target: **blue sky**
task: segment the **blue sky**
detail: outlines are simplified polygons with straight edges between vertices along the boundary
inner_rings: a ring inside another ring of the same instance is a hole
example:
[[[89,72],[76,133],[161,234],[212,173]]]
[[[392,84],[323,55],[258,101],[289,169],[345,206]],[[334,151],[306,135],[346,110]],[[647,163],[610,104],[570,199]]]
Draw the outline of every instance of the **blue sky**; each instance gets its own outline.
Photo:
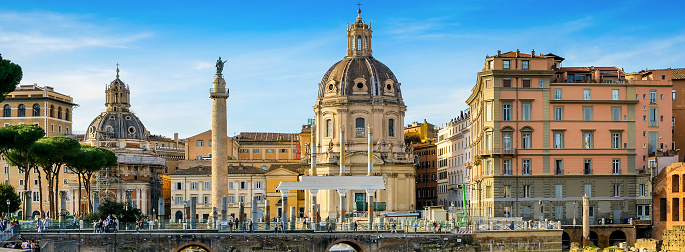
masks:
[[[228,101],[228,135],[245,131],[272,132],[296,132],[311,118],[319,82],[327,69],[345,55],[345,31],[347,23],[355,20],[358,1],[68,1],[0,1],[0,55],[21,65],[24,71],[23,83],[52,86],[59,92],[71,95],[80,106],[74,110],[74,131],[83,131],[104,108],[104,88],[114,79],[116,63],[120,63],[121,79],[131,86],[132,108],[152,134],[171,136],[177,131],[183,139],[211,128],[211,101],[208,97],[218,55],[227,60],[224,73],[231,95]],[[485,55],[494,55],[497,50],[545,53],[551,52],[566,58],[564,66],[617,66],[629,71],[685,66],[685,19],[681,12],[685,6],[683,1],[495,1],[362,1],[362,18],[372,24],[374,57],[391,67],[401,84],[407,110],[405,123],[427,120],[437,125],[447,122],[468,106],[464,102],[475,82],[477,72],[482,69]]]

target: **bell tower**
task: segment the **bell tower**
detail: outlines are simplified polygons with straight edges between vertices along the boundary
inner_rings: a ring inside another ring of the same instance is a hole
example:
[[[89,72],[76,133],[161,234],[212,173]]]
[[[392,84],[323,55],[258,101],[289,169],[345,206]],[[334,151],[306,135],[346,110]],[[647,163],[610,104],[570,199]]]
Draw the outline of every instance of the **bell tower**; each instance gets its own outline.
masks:
[[[361,14],[360,8],[357,12],[358,16],[355,23],[349,26],[347,30],[347,39],[348,43],[347,50],[347,57],[358,56],[372,56],[371,42],[372,36],[372,30],[370,29],[370,25],[365,24],[362,19]]]

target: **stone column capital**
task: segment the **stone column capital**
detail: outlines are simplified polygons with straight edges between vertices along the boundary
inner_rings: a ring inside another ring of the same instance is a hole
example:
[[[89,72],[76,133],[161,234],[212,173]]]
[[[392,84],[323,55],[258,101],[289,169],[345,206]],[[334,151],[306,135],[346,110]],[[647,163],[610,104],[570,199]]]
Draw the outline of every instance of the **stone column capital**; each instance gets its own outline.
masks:
[[[341,197],[345,197],[346,195],[347,189],[339,189],[337,190],[339,194]]]
[[[313,196],[316,196],[318,192],[318,189],[311,189],[310,192]]]
[[[287,190],[282,190],[280,191],[282,196],[283,197],[287,197],[288,196],[288,192],[290,191]]]
[[[367,189],[365,190],[368,195],[371,195],[375,193],[376,189]]]

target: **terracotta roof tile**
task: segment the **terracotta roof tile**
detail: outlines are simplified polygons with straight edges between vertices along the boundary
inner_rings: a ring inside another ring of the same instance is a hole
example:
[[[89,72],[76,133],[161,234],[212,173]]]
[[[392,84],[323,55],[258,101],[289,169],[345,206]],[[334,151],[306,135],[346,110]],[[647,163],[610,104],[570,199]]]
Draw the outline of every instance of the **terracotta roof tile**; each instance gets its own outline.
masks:
[[[671,69],[672,73],[672,79],[675,80],[680,80],[685,79],[685,68],[680,68],[676,69]]]
[[[299,141],[299,134],[295,133],[276,133],[254,132],[241,132],[237,137],[236,135],[236,140],[241,141],[269,141],[288,142],[292,141],[296,142]]]
[[[273,164],[268,168],[267,172],[269,172],[280,168],[284,168],[291,171],[296,172],[302,168],[304,168],[303,165],[299,164]]]

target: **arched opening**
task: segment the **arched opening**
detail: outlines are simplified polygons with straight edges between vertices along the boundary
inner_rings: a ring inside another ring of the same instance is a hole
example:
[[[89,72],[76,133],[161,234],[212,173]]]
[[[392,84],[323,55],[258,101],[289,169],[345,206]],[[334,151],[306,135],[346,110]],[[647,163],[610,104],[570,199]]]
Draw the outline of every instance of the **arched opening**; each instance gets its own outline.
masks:
[[[597,233],[593,231],[590,231],[589,238],[591,245],[598,246],[598,242],[599,238]]]
[[[11,106],[9,104],[5,104],[7,105],[4,105],[3,112],[3,117],[11,117]]]
[[[181,211],[177,211],[175,214],[175,219],[177,222],[182,220],[183,218],[183,213]]]
[[[49,116],[54,118],[54,105],[51,105],[49,109]]]
[[[210,247],[203,243],[199,242],[189,242],[181,245],[175,249],[174,248],[174,252],[213,252],[213,251]]]
[[[357,39],[357,50],[361,50],[362,46],[362,40],[361,36],[358,36]]]
[[[336,241],[329,245],[327,249],[325,250],[328,252],[361,252],[365,251],[365,250],[362,245],[358,242],[354,240],[348,239],[342,239]]]
[[[24,104],[19,104],[18,108],[18,112],[17,116],[20,117],[25,117],[26,115],[26,108]]]
[[[562,250],[569,250],[571,245],[570,236],[567,232],[563,232],[562,235]]]
[[[37,216],[40,217],[40,212],[36,210],[37,211],[33,211],[32,213],[32,217],[36,218],[35,217]]]
[[[34,104],[33,107],[33,111],[32,116],[36,117],[40,116],[40,105],[38,104]]]
[[[620,230],[616,230],[610,234],[609,241],[609,245],[612,246],[617,246],[622,242],[626,242],[627,239],[625,234],[624,232]]]
[[[65,109],[64,118],[66,121],[69,121],[70,119],[69,109]]]

